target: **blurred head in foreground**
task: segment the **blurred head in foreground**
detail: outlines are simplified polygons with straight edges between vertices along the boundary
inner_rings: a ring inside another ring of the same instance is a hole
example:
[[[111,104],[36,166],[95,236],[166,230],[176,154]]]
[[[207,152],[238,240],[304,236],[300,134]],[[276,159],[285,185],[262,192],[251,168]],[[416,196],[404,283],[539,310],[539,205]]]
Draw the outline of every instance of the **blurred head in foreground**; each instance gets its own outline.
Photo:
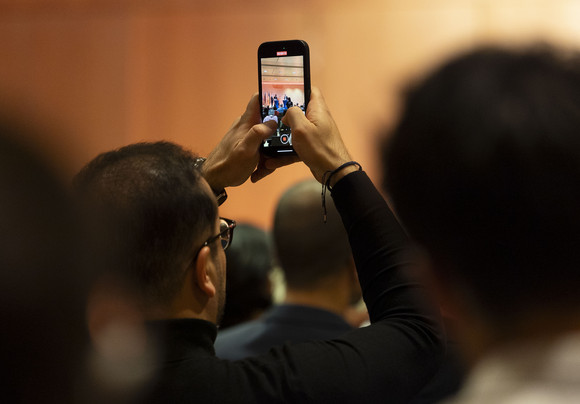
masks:
[[[407,95],[403,114],[386,146],[384,154],[386,186],[408,231],[427,252],[444,299],[459,315],[465,342],[476,357],[491,346],[521,340],[555,336],[576,328],[580,317],[580,204],[580,55],[540,46],[519,50],[485,47],[454,58],[413,87]]]
[[[28,130],[10,120],[0,117],[0,322],[2,326],[0,341],[0,356],[3,366],[7,371],[3,377],[3,399],[7,402],[36,403],[41,402],[64,403],[82,400],[85,383],[85,362],[88,345],[85,317],[86,304],[90,275],[85,253],[84,237],[80,217],[63,184],[44,159],[19,142],[28,137]]]

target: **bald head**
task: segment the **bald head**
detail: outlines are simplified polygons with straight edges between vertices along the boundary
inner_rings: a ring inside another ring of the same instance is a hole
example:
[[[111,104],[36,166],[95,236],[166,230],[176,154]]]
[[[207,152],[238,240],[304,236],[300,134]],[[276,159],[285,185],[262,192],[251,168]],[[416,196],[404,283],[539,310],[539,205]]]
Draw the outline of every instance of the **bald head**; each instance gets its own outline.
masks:
[[[326,225],[323,221],[321,202],[321,185],[312,179],[297,184],[288,189],[281,198],[276,209],[273,232],[276,251],[289,288],[300,289],[314,289],[320,281],[341,274],[351,259],[351,251],[347,236],[341,219],[330,197],[326,198],[327,211],[328,215]]]

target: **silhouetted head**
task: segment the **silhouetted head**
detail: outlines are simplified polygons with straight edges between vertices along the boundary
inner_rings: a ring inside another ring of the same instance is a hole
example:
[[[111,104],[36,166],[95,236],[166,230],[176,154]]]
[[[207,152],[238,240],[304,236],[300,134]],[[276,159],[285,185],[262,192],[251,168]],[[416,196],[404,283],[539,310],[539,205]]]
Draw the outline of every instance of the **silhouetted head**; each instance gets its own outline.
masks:
[[[486,320],[506,330],[523,321],[532,321],[538,313],[548,317],[580,308],[580,204],[580,55],[540,46],[519,50],[485,47],[456,57],[429,75],[407,93],[403,114],[384,153],[386,185],[392,196],[398,213],[410,233],[429,252],[439,279],[461,291],[466,305],[475,307]]]
[[[276,252],[287,283],[288,288],[308,290],[318,287],[320,282],[326,279],[343,273],[345,269],[352,261],[352,255],[348,238],[341,219],[330,197],[326,197],[327,213],[327,224],[323,220],[321,202],[321,185],[312,179],[294,185],[284,193],[279,202],[275,214],[273,232]]]
[[[3,401],[23,403],[64,403],[82,400],[86,373],[85,364],[88,348],[88,338],[85,326],[86,301],[92,272],[87,261],[83,222],[64,185],[45,159],[14,139],[26,138],[28,130],[0,117],[0,322],[2,326],[0,341],[0,358],[5,370],[3,378]]]

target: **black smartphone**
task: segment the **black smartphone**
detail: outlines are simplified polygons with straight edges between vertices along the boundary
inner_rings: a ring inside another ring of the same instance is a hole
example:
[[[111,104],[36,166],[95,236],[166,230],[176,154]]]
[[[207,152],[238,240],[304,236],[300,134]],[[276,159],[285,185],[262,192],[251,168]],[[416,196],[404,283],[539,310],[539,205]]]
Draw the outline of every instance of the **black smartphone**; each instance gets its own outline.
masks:
[[[261,44],[258,49],[259,91],[261,102],[261,116],[263,123],[271,120],[277,122],[277,130],[273,135],[262,143],[261,148],[262,152],[271,156],[277,156],[291,154],[295,154],[292,144],[291,128],[282,123],[282,118],[290,107],[297,106],[305,112],[309,101],[311,88],[310,79],[310,71],[309,48],[307,42],[300,40],[288,40],[284,41],[266,42]]]

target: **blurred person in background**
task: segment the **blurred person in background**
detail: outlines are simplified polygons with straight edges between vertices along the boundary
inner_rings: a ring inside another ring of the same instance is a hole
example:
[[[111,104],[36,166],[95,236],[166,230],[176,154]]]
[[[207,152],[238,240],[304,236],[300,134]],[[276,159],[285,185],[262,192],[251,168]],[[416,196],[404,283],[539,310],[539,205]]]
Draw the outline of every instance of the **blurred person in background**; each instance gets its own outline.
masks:
[[[215,344],[218,357],[234,360],[267,352],[271,348],[285,343],[332,339],[354,328],[344,317],[362,297],[347,234],[338,213],[330,197],[327,203],[327,220],[325,224],[321,215],[320,184],[314,180],[307,180],[290,187],[279,200],[274,218],[273,231],[276,255],[284,275],[286,291],[283,303],[274,307],[257,320],[220,332]]]
[[[238,223],[235,230],[236,239],[226,251],[227,267],[226,298],[224,313],[220,326],[220,330],[245,322],[256,319],[272,306],[272,284],[270,278],[273,267],[273,255],[270,237],[267,232],[255,226],[248,224]]]

